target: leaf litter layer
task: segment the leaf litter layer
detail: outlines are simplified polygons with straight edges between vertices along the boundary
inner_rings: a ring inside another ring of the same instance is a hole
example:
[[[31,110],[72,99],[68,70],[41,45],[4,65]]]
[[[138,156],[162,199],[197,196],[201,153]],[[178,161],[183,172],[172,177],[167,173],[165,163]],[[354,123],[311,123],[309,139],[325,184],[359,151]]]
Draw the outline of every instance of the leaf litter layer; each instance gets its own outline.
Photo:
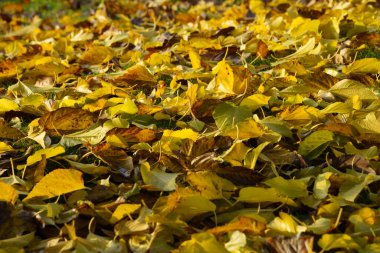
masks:
[[[380,252],[379,194],[380,92],[379,88],[380,62],[379,1],[373,1],[165,1],[108,1],[83,4],[79,1],[32,1],[1,3],[0,26],[0,201],[0,247],[3,252],[324,252],[340,250],[347,252]]]

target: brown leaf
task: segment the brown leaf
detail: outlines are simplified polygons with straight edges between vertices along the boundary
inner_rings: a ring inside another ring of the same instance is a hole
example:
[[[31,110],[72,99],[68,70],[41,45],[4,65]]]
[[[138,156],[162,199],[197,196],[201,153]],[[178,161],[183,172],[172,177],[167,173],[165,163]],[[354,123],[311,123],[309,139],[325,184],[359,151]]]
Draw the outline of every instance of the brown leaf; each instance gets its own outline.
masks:
[[[219,226],[208,230],[206,231],[215,235],[223,234],[234,231],[238,230],[245,233],[252,235],[263,235],[267,225],[254,219],[249,217],[241,216],[238,220],[234,221],[222,226]]]
[[[19,130],[15,128],[8,125],[7,122],[2,119],[0,119],[0,138],[10,139],[15,140],[25,137],[25,134],[24,134]]]
[[[155,140],[157,137],[158,131],[157,131],[150,129],[141,129],[135,126],[132,126],[128,128],[115,128],[111,130],[107,133],[107,136],[113,135],[117,135],[117,136],[122,138],[127,142],[149,142]]]
[[[269,53],[268,47],[261,39],[258,43],[256,51],[256,54],[262,58],[268,58],[266,57],[270,54]]]
[[[94,114],[85,110],[81,109],[73,108],[60,108],[55,111],[49,112],[44,114],[39,120],[39,125],[43,126],[44,130],[48,132],[50,135],[57,136],[61,136],[65,134],[73,133],[87,128],[91,126],[96,122],[97,118]]]
[[[310,253],[314,252],[313,249],[313,240],[314,238],[310,236],[296,236],[292,238],[279,237],[269,238],[268,240],[269,244],[276,253]]]
[[[156,83],[156,79],[154,77],[148,70],[145,66],[141,65],[135,65],[126,70],[126,71],[123,75],[116,78],[115,81],[118,82],[124,82],[131,85],[138,84],[142,84],[147,83],[154,84]]]
[[[217,105],[221,103],[222,102],[221,100],[213,99],[207,99],[203,100],[199,100],[195,102],[192,108],[192,112],[193,112],[196,118],[201,119],[205,118],[212,117],[212,114]]]
[[[5,60],[7,61],[1,61],[0,64],[0,78],[7,78],[15,76],[17,73],[17,66],[11,61]]]

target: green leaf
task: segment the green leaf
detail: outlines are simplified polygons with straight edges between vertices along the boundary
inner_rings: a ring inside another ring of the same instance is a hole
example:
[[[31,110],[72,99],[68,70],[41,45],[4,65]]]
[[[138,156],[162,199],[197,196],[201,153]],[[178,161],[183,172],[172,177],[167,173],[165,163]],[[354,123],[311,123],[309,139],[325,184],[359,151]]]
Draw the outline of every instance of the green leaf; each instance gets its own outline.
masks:
[[[255,169],[256,163],[259,156],[262,151],[270,142],[266,142],[262,143],[255,148],[251,150],[248,152],[247,153],[244,159],[244,165],[252,170]]]
[[[80,144],[84,143],[88,143],[92,145],[95,145],[99,143],[103,140],[106,135],[106,134],[109,129],[108,129],[97,124],[86,129],[70,134],[64,135],[61,139],[60,144],[65,146],[67,147],[71,147]]]
[[[201,172],[189,173],[187,176],[187,181],[191,184],[193,188],[197,189],[201,195],[209,199],[219,199],[224,198],[224,192],[231,192],[237,189],[231,182],[226,179],[222,178],[211,172],[207,171],[199,171]]]
[[[320,111],[325,114],[337,113],[344,114],[351,113],[353,110],[352,105],[351,105],[347,103],[340,102],[337,102],[330,104],[322,110]]]
[[[245,187],[240,190],[238,199],[236,200],[243,202],[251,203],[270,202],[278,202],[287,203],[291,205],[295,204],[294,203],[293,201],[280,193],[280,192],[273,188],[250,187],[249,187]]]
[[[357,128],[360,133],[371,133],[380,134],[380,112],[371,112],[367,114],[364,119],[361,119],[354,122],[353,125]]]
[[[27,246],[35,237],[35,232],[32,232],[27,234],[18,236],[8,239],[0,240],[0,249],[10,247],[17,247],[22,248]],[[19,251],[22,252],[23,252],[23,250]]]
[[[313,133],[300,143],[298,151],[301,155],[306,157],[309,159],[314,159],[318,157],[328,146],[334,139],[334,134],[331,132],[327,130],[321,130]]]
[[[310,231],[311,231],[316,234],[324,234],[326,233],[333,227],[335,220],[327,218],[323,218],[323,217],[318,219],[312,224],[307,226],[307,230]]]
[[[331,172],[325,172],[327,173],[319,174],[315,180],[313,191],[314,195],[317,199],[323,199],[328,196],[328,191],[331,185],[329,179],[332,174]]]
[[[364,100],[373,100],[378,99],[378,96],[371,90],[363,84],[357,81],[352,80],[348,79],[345,79],[338,82],[329,89],[330,92],[344,98],[351,98],[356,95],[361,99]]]
[[[282,135],[283,136],[291,138],[292,136],[292,132],[288,126],[286,125],[284,121],[276,117],[272,116],[269,116],[259,121],[261,123],[273,131],[278,133]]]
[[[155,187],[153,188],[160,191],[172,191],[176,189],[176,182],[175,184],[176,177],[180,174],[178,173],[167,173],[162,171],[156,170],[151,170],[150,167],[149,163],[146,162],[142,163],[140,168],[141,170],[141,174],[145,184]]]
[[[348,175],[342,185],[340,186],[338,195],[348,201],[354,202],[355,200],[364,188],[371,183],[380,179],[380,176],[377,176],[373,174],[366,174],[368,175],[353,172],[354,175]]]
[[[298,225],[291,215],[288,214],[280,211],[279,216],[281,217],[277,217],[268,224],[268,226],[271,230],[269,231],[269,235],[278,234],[286,236],[294,236],[302,232],[305,232],[307,228],[304,226]]]
[[[232,128],[237,124],[252,116],[251,110],[249,108],[241,106],[237,106],[232,103],[228,102],[226,102],[218,105],[212,114],[216,124],[220,130],[227,130]]]
[[[288,197],[291,198],[305,197],[308,196],[307,186],[305,182],[302,180],[293,179],[287,180],[281,177],[276,177],[263,182],[267,185],[275,189],[279,192]]]
[[[323,251],[326,251],[339,248],[348,249],[355,249],[359,248],[359,246],[352,238],[352,237],[347,234],[323,234],[322,237],[318,242],[319,247],[321,247]]]

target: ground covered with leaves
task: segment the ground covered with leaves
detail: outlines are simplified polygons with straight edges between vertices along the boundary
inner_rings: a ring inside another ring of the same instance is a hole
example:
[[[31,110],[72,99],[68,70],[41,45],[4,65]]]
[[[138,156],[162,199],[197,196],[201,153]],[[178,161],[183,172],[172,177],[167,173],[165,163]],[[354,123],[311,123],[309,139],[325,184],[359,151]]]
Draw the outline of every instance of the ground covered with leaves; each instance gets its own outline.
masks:
[[[379,157],[380,129],[380,1],[292,1],[288,0],[212,1],[127,0],[83,1],[25,1],[0,3],[0,252],[253,252],[380,252],[380,164]]]

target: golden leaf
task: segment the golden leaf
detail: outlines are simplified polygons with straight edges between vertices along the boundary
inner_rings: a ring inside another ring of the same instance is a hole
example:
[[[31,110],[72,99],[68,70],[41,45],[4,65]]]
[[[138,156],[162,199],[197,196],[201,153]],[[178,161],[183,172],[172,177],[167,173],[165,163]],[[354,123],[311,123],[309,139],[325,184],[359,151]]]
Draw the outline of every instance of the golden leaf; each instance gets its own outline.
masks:
[[[71,192],[85,188],[81,172],[77,170],[73,169],[56,169],[51,172],[45,176],[36,184],[32,190],[23,201],[29,201],[34,198],[45,199],[54,197]]]
[[[0,201],[4,201],[9,202],[13,204],[16,202],[18,198],[18,194],[16,190],[11,186],[1,181],[0,182]]]

